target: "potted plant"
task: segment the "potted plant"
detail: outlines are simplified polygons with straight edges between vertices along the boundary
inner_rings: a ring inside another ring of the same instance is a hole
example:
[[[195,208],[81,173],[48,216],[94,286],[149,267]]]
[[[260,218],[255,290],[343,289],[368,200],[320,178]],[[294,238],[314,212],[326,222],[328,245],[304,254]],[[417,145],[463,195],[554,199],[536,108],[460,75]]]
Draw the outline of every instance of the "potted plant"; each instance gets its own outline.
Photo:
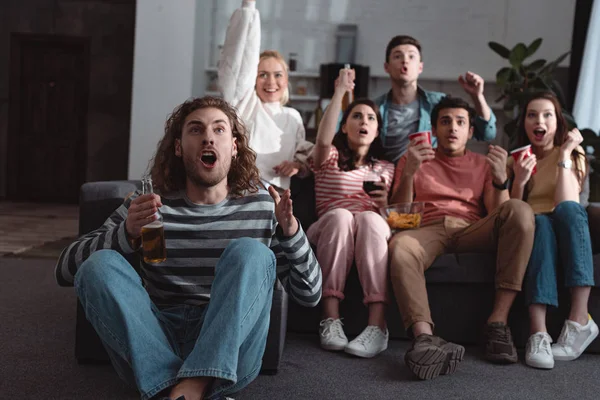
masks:
[[[562,107],[566,119],[572,127],[576,126],[574,119],[569,113],[565,111],[566,105],[565,97],[560,85],[554,78],[554,70],[571,52],[566,52],[553,61],[549,62],[544,59],[537,59],[530,62],[526,61],[538,50],[543,40],[539,38],[528,44],[518,43],[510,50],[503,45],[496,42],[488,42],[489,47],[501,57],[509,61],[510,65],[499,70],[496,75],[496,82],[502,93],[496,102],[504,102],[503,108],[506,115],[511,119],[504,127],[504,132],[509,136],[511,144],[514,142],[518,113],[529,95],[539,91],[551,91],[555,93]]]

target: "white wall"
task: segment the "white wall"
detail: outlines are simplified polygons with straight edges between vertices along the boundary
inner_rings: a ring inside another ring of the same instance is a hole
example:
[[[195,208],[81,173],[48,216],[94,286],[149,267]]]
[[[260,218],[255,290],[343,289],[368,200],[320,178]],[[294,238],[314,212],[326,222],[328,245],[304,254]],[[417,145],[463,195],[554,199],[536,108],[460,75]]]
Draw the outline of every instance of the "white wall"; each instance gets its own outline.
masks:
[[[425,66],[423,77],[430,89],[451,91],[446,86],[467,68],[482,74],[487,82],[495,80],[495,71],[508,63],[486,47],[489,40],[496,40],[510,47],[520,40],[528,43],[540,36],[545,40],[535,57],[551,60],[570,49],[575,5],[575,0],[460,0],[456,2],[443,0],[256,0],[263,22],[263,48],[279,49],[286,57],[289,52],[299,52],[299,70],[317,70],[320,62],[330,62],[335,43],[335,25],[345,22],[338,16],[346,14],[347,22],[359,24],[359,33],[357,62],[373,64],[371,74],[381,74],[385,47],[392,34],[408,33],[423,41]],[[191,96],[204,96],[207,82],[205,68],[216,64],[218,45],[222,43],[231,12],[241,4],[241,0],[137,0],[129,171],[129,179],[140,179],[163,134],[164,122],[173,108]],[[568,57],[561,66],[568,66]],[[461,41],[460,33],[467,34]]]
[[[262,49],[279,49],[286,57],[291,51],[298,54],[300,70],[318,70],[320,63],[335,62],[335,33],[339,23],[349,23],[358,25],[357,63],[371,66],[371,76],[384,74],[383,66],[386,45],[391,37],[401,34],[413,35],[422,43],[425,66],[422,77],[426,79],[453,79],[468,69],[476,71],[487,80],[495,79],[496,71],[509,63],[490,51],[487,42],[496,41],[511,47],[520,42],[528,44],[538,37],[544,38],[544,42],[534,57],[552,60],[570,49],[574,14],[576,0],[356,0],[257,0],[257,7],[261,13],[263,33],[262,38]],[[213,3],[213,7],[211,55],[216,56],[216,49],[223,42],[228,19],[235,8],[239,7],[241,0],[205,0],[204,3]],[[212,57],[206,66],[216,64],[216,57]],[[568,59],[561,64],[568,67]]]
[[[140,179],[147,169],[148,162],[155,152],[158,141],[164,135],[164,123],[174,108],[191,96],[194,85],[194,60],[198,61],[194,51],[194,45],[197,34],[196,0],[136,0],[136,18],[130,142],[128,179]]]

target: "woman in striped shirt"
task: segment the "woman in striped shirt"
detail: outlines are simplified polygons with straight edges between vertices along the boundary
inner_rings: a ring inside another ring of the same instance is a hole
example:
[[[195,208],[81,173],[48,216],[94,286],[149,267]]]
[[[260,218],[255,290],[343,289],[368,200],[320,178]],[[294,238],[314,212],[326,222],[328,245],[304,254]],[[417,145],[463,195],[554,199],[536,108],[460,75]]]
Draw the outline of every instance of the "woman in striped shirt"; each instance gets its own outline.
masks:
[[[381,118],[374,103],[367,99],[355,101],[348,106],[343,115],[339,132],[335,133],[343,96],[354,88],[354,70],[342,69],[340,73],[332,100],[325,113],[321,122],[312,156],[313,168],[315,175],[315,189],[318,219],[306,232],[310,241],[316,248],[323,275],[323,319],[320,324],[320,345],[327,350],[342,350],[361,357],[372,357],[387,348],[388,336],[384,312],[385,304],[388,300],[387,287],[388,264],[387,243],[391,232],[386,222],[378,213],[378,208],[386,206],[394,169],[393,164],[380,159],[383,153],[379,137]],[[347,275],[353,263],[356,263],[364,295],[364,303],[369,307],[369,319],[367,328],[355,339],[349,343],[344,333],[339,313],[339,302],[345,298],[343,292]],[[377,190],[371,191],[369,196],[362,188],[366,175],[379,170],[380,177]]]

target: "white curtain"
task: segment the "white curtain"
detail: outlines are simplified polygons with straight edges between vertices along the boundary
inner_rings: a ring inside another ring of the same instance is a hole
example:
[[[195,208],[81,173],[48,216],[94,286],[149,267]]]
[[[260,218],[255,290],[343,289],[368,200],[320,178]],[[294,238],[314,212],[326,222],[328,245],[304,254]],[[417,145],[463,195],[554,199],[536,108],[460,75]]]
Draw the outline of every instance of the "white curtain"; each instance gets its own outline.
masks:
[[[573,114],[579,128],[582,129],[588,128],[593,130],[596,134],[600,134],[600,0],[596,0],[593,4],[586,39],[581,68],[575,100]]]

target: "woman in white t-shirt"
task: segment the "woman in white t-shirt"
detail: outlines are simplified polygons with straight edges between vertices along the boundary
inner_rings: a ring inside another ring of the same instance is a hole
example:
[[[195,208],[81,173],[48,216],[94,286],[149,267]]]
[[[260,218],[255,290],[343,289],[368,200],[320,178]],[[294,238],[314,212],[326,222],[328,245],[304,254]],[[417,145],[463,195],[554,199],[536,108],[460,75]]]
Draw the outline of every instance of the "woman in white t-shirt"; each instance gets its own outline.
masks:
[[[323,319],[320,324],[320,342],[323,349],[336,351],[343,350],[348,353],[365,358],[373,357],[387,348],[389,336],[385,320],[385,305],[388,301],[388,240],[391,232],[388,223],[378,214],[378,207],[386,207],[389,189],[393,179],[394,165],[382,159],[383,151],[379,138],[379,130],[382,125],[377,106],[369,99],[359,99],[350,104],[342,116],[339,132],[335,133],[344,94],[354,88],[354,70],[342,69],[331,102],[325,112],[319,128],[316,143],[311,157],[315,178],[315,190],[318,219],[307,231],[308,240],[316,247],[316,256],[321,266],[323,277],[323,290],[322,299]],[[368,325],[358,337],[349,343],[344,333],[339,312],[339,302],[344,299],[344,289],[349,270],[355,262],[363,291],[363,300],[369,311]],[[363,189],[364,180],[374,180],[375,190]],[[377,170],[378,181],[370,175]]]
[[[233,13],[229,23],[219,65],[219,84],[225,100],[236,107],[250,134],[249,145],[257,154],[256,162],[263,182],[266,186],[273,185],[282,190],[290,188],[290,177],[297,174],[303,176],[309,172],[306,161],[313,144],[305,140],[305,131],[302,119],[298,111],[290,107],[285,107],[289,99],[288,78],[288,66],[279,52],[271,50],[260,52],[261,30],[260,16],[253,0],[243,0],[242,6]]]

